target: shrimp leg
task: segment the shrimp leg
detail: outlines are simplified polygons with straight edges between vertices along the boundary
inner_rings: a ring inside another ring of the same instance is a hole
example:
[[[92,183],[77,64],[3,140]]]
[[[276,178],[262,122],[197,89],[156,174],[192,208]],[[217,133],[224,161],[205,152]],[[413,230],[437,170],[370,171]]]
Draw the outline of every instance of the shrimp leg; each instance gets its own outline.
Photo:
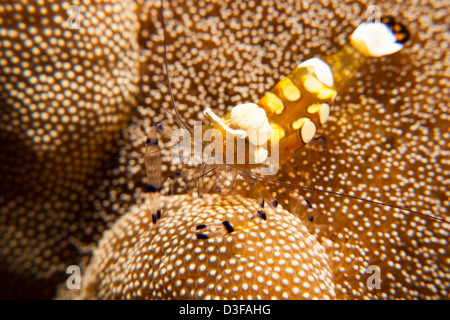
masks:
[[[150,130],[146,141],[146,145],[144,159],[147,178],[147,189],[149,197],[149,212],[151,216],[152,222],[154,225],[160,219],[161,215],[161,200],[160,195],[162,182],[161,163],[161,152],[158,141],[157,130],[157,126],[152,126]]]

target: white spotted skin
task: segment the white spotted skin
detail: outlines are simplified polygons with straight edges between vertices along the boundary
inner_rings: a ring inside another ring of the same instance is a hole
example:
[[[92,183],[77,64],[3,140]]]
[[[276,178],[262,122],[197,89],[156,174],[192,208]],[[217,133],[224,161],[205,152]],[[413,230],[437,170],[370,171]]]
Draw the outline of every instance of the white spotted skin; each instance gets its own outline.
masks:
[[[301,137],[304,143],[306,144],[312,141],[316,132],[316,125],[309,119],[305,121],[305,122],[301,128],[300,130],[301,134]]]
[[[280,208],[266,221],[256,221],[252,227],[220,238],[199,241],[189,230],[199,224],[209,221],[219,222],[224,219],[232,219],[243,216],[249,216],[258,208],[253,199],[248,199],[237,196],[206,195],[203,199],[193,199],[185,195],[178,195],[166,202],[167,214],[161,219],[159,228],[148,228],[147,222],[149,218],[145,212],[145,207],[136,207],[127,215],[119,219],[100,241],[89,266],[83,275],[81,299],[264,299],[335,299],[335,290],[325,248],[308,231],[299,218]],[[139,241],[133,241],[136,236]]]
[[[257,105],[253,103],[248,103],[242,104],[236,106],[231,109],[229,118],[227,120],[228,125],[234,128],[246,131],[248,136],[249,142],[255,145],[263,145],[268,141],[272,133],[272,129],[270,125],[265,111]]]
[[[355,48],[356,48],[364,55],[372,57],[378,57],[395,53],[402,49],[403,45],[396,42],[397,40],[395,36],[384,23],[372,23],[364,22],[358,26],[351,36],[351,42]]]
[[[401,204],[423,210],[429,207],[440,216],[448,215],[448,189],[445,184],[445,162],[442,158],[443,147],[450,140],[446,124],[448,112],[445,107],[445,72],[442,67],[442,57],[446,53],[440,46],[445,39],[439,30],[445,30],[442,20],[427,3],[411,8],[399,1],[381,4],[385,11],[393,8],[395,14],[413,11],[415,16],[402,16],[417,27],[417,32],[431,35],[425,39],[418,37],[416,43],[404,54],[376,62],[366,71],[361,72],[351,87],[342,93],[328,120],[327,126],[318,132],[328,140],[327,148],[322,152],[306,148],[282,165],[278,179],[296,184],[305,184],[379,200]],[[448,298],[449,261],[446,255],[449,235],[448,229],[421,217],[320,193],[297,192],[297,197],[304,196],[315,206],[315,223],[333,229],[319,234],[322,243],[330,241],[333,249],[329,252],[338,297],[343,299]],[[297,38],[289,43],[311,42],[318,53],[328,54],[322,47],[324,38],[297,31],[309,28],[323,35],[330,31],[330,22],[335,25],[334,33],[351,32],[341,26],[343,22],[350,23],[366,12],[354,12],[354,3],[340,2],[345,16],[330,11],[318,12],[315,17],[320,23],[308,26],[308,9],[303,13],[293,9],[280,14],[266,17],[267,26],[258,18],[250,29],[243,24],[239,30],[210,28],[218,22],[198,11],[199,23],[205,26],[206,32],[184,24],[184,20],[173,19],[180,28],[169,26],[167,31],[177,35],[170,48],[173,58],[190,43],[196,49],[191,58],[183,56],[176,62],[183,67],[173,71],[173,75],[181,84],[176,100],[184,109],[182,113],[185,120],[197,119],[206,96],[208,106],[213,101],[212,109],[219,114],[225,113],[227,106],[235,105],[241,101],[257,101],[271,86],[269,79],[278,79],[286,74],[286,63],[293,63],[284,56],[309,55],[306,49],[295,44],[275,49],[247,43],[245,37],[252,32],[274,43],[282,43],[286,39],[270,32],[270,26],[280,25],[284,28],[288,17],[298,22],[285,33]],[[367,276],[364,269],[375,261],[387,276],[380,290],[365,291]],[[141,120],[131,126],[129,131],[134,138],[129,144],[133,145],[146,134],[137,134],[141,125],[154,117],[159,121],[165,112],[155,113],[141,109]],[[199,46],[205,38],[218,39],[217,56],[223,54],[233,67],[223,66],[211,60],[211,52]],[[290,197],[295,191],[275,185],[271,189],[281,203],[294,202]],[[239,11],[224,5],[230,18],[242,23],[246,13],[254,12],[243,4]],[[164,105],[156,80],[150,84],[155,105]],[[127,189],[123,179],[109,184],[105,191]],[[259,54],[263,50],[273,55],[270,63],[261,62]],[[332,50],[339,48],[338,39],[330,39],[326,46]],[[161,60],[152,64],[152,68],[160,73]],[[273,7],[265,7],[257,2],[256,7],[266,10],[279,10]],[[247,190],[239,185],[235,192],[245,194]],[[430,20],[413,18],[421,15],[435,17]],[[166,172],[178,169],[166,163]],[[231,50],[237,51],[236,56],[226,55]],[[433,101],[433,108],[428,106],[427,100]],[[128,164],[130,168],[136,171],[136,165]],[[162,43],[155,41],[154,50]],[[129,148],[123,154],[130,154]]]
[[[319,118],[320,122],[322,125],[326,123],[328,120],[330,112],[330,105],[325,103],[323,104],[321,104],[319,111]]]
[[[322,60],[318,58],[311,58],[299,64],[297,67],[310,67],[314,69],[314,73],[319,80],[323,83],[329,87],[333,87],[334,83],[334,77],[332,71],[330,67],[327,63]]]

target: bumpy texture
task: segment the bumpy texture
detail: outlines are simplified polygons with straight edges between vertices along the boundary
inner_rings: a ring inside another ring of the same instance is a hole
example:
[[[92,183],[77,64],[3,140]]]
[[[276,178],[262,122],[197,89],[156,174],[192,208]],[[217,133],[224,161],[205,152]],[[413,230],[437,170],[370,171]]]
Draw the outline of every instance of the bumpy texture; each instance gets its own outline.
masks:
[[[90,245],[104,228],[104,224],[88,199],[105,177],[105,169],[113,166],[112,159],[117,151],[116,141],[127,124],[136,101],[134,97],[138,90],[139,49],[137,37],[136,5],[130,1],[83,2],[80,8],[79,29],[69,29],[67,20],[72,16],[66,12],[71,4],[51,1],[39,3],[31,1],[20,2],[0,3],[0,32],[2,40],[0,55],[0,87],[1,143],[0,158],[1,166],[0,205],[1,211],[0,238],[0,297],[53,297],[55,284],[63,280],[66,266],[78,263],[80,244]]]
[[[145,205],[132,207],[129,213],[119,219],[110,231],[105,232],[83,278],[81,298],[120,299],[286,299],[329,299],[335,297],[333,281],[325,250],[308,231],[298,218],[280,209],[266,221],[257,218],[253,227],[222,237],[199,241],[191,231],[197,224],[217,222],[241,216],[253,216],[257,207],[252,199],[244,199],[238,196],[222,197],[218,195],[207,195],[202,199],[185,196],[174,196],[170,201],[163,217],[155,228],[150,226],[151,220]]]
[[[145,200],[142,184],[144,171],[142,160],[129,158],[141,155],[146,130],[151,123],[165,119],[168,115],[159,107],[170,108],[162,65],[162,34],[158,3],[124,2],[117,14],[133,11],[140,24],[138,43],[142,51],[138,105],[120,147],[119,165],[114,165],[115,156],[102,153],[114,140],[111,136],[99,144],[100,128],[89,117],[90,113],[77,112],[79,120],[67,115],[71,109],[62,103],[54,107],[55,116],[43,117],[39,125],[33,126],[35,108],[44,96],[35,95],[36,84],[25,82],[32,79],[26,71],[21,85],[16,79],[30,62],[24,49],[16,56],[12,50],[1,46],[2,77],[1,97],[2,109],[2,186],[0,227],[2,232],[2,274],[10,281],[1,294],[9,296],[39,296],[45,287],[51,292],[56,275],[64,270],[64,266],[76,263],[81,254],[73,250],[67,255],[68,241],[90,243],[98,239],[107,224],[120,214],[126,214],[130,206]],[[326,150],[303,149],[283,162],[278,176],[280,180],[407,206],[448,219],[449,198],[448,183],[449,100],[448,9],[444,0],[411,5],[392,1],[380,4],[380,11],[395,16],[411,30],[411,40],[402,51],[392,56],[374,60],[356,76],[352,85],[338,96],[328,122],[318,133],[327,139]],[[280,79],[305,59],[334,52],[345,42],[358,23],[367,18],[367,3],[354,1],[288,2],[174,2],[166,9],[170,73],[176,101],[184,118],[191,122],[202,118],[201,112],[207,105],[220,114],[230,106],[246,102],[256,102]],[[449,298],[450,262],[448,257],[449,225],[418,216],[320,193],[306,193],[270,184],[270,189],[284,207],[292,211],[298,211],[297,195],[303,195],[316,206],[315,221],[317,226],[326,225],[318,235],[319,242],[331,240],[335,249],[329,252],[337,298]],[[27,41],[27,27],[37,23],[25,15],[4,15],[17,30],[18,43],[42,50],[33,42]],[[381,271],[381,289],[368,290],[363,275],[368,265],[377,265]],[[137,62],[138,47],[120,32],[114,32],[122,54]],[[45,89],[58,102],[60,90],[68,83],[74,85],[69,72],[60,72],[55,78],[56,85]],[[91,40],[83,38],[71,42],[77,45],[70,54],[93,54],[97,48],[109,47],[99,39],[98,46],[78,48]],[[43,280],[38,293],[24,287],[25,294],[18,290],[27,278]],[[83,57],[81,66],[92,76],[100,72]],[[21,13],[24,6],[2,5],[1,10]],[[167,175],[178,169],[165,158],[163,168]],[[128,95],[120,91],[108,89],[104,92],[115,98]],[[38,75],[54,72],[48,68],[29,68]],[[102,156],[114,167],[110,170],[100,167]],[[68,94],[71,107],[81,100],[79,96]],[[116,108],[114,115],[129,118],[123,108]],[[56,54],[43,50],[39,58],[49,59]],[[45,6],[49,17],[56,15],[50,4]],[[70,50],[58,35],[53,41]],[[101,28],[93,26],[77,32],[92,32]],[[243,184],[236,192],[248,196]],[[105,26],[123,24],[107,19]],[[58,140],[54,137],[73,136],[77,139]],[[113,74],[118,82],[130,78]],[[36,26],[40,37],[45,38],[45,31]],[[48,179],[59,183],[42,183],[38,179]],[[138,75],[137,68],[132,67],[129,75]],[[90,87],[88,76],[79,79]],[[135,92],[134,86],[126,85],[127,92]],[[124,98],[119,106],[133,102]],[[100,188],[96,187],[98,179],[104,180]],[[47,150],[33,153],[48,144]],[[46,136],[42,130],[55,130]]]

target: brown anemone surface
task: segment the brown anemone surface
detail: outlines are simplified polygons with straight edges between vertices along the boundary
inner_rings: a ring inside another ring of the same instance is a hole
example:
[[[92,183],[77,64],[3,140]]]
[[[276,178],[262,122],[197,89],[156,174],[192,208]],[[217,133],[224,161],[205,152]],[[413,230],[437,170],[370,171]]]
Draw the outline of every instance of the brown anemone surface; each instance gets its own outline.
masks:
[[[84,281],[89,283],[82,296],[90,298],[169,297],[169,293],[156,290],[167,279],[156,271],[148,272],[146,262],[158,258],[161,248],[173,250],[178,244],[166,241],[174,228],[170,221],[181,204],[190,210],[183,216],[192,217],[186,228],[202,217],[198,208],[211,206],[211,196],[201,200],[188,197],[165,200],[167,215],[156,229],[146,230],[140,227],[149,220],[140,208],[145,205],[144,170],[141,156],[148,128],[154,122],[168,119],[168,124],[176,125],[165,110],[171,108],[163,67],[163,34],[158,1],[83,1],[80,5],[79,29],[68,29],[68,2],[49,1],[0,4],[0,116],[0,156],[2,181],[0,187],[0,297],[5,298],[50,298],[55,295],[57,284],[65,281],[67,265],[82,264]],[[449,11],[446,1],[416,2],[389,1],[379,4],[378,10],[394,16],[410,29],[411,39],[402,51],[391,56],[371,60],[337,98],[329,121],[318,133],[327,139],[327,148],[305,148],[283,159],[277,180],[338,192],[407,207],[443,218],[447,222],[439,222],[422,216],[319,192],[308,192],[275,184],[266,185],[284,208],[305,218],[299,199],[305,196],[314,206],[314,223],[305,234],[311,254],[304,257],[324,267],[322,283],[300,280],[320,293],[303,296],[306,288],[292,284],[287,269],[296,259],[282,265],[274,250],[264,256],[274,261],[280,273],[261,273],[263,283],[272,283],[278,298],[313,297],[325,292],[329,298],[448,298],[450,285],[449,230],[449,65]],[[367,18],[368,1],[172,1],[165,9],[169,69],[176,102],[184,119],[192,125],[194,120],[203,120],[202,110],[209,106],[219,114],[240,102],[255,102],[303,59],[335,52],[345,43],[355,26]],[[226,256],[224,268],[232,273],[219,281],[222,293],[234,291],[233,277],[241,290],[248,284],[248,291],[239,291],[235,296],[244,298],[264,296],[264,289],[250,293],[254,283],[245,281],[245,267],[252,255],[235,249],[236,256]],[[253,210],[246,185],[242,184],[229,196],[214,199],[219,204],[211,212]],[[208,292],[190,294],[193,288],[207,288],[211,281],[201,276],[199,256],[193,254],[189,263],[181,259],[184,269],[192,263],[196,266],[183,283],[187,297],[204,298]],[[251,241],[257,246],[264,232],[273,232],[262,224],[220,240],[227,251],[228,239]],[[275,221],[291,221],[285,227],[296,235],[306,231],[299,218],[281,210]],[[366,269],[372,264],[380,269],[381,288],[369,290]],[[104,272],[93,275],[91,266],[85,268],[92,249],[98,245],[91,263],[108,265]],[[178,171],[167,153],[162,168],[166,176]],[[218,255],[192,241],[192,249],[203,248],[207,259]],[[178,241],[191,241],[188,233],[176,234]],[[131,261],[126,266],[119,261],[125,252]],[[169,282],[172,289],[179,285],[179,275]],[[283,232],[274,224],[273,233]],[[115,231],[137,233],[116,235]],[[112,246],[106,239],[120,241]]]
[[[270,299],[328,299],[336,297],[333,277],[325,249],[297,218],[286,211],[279,209],[265,221],[257,220],[249,222],[244,229],[232,236],[220,237],[199,241],[191,230],[201,223],[219,223],[224,219],[243,219],[253,216],[257,206],[253,199],[245,199],[237,195],[230,196],[206,195],[201,199],[184,196],[173,196],[166,205],[165,214],[156,227],[149,227],[151,219],[145,206],[132,207],[129,212],[118,220],[112,229],[105,232],[83,277],[81,294],[76,298],[89,299]]]

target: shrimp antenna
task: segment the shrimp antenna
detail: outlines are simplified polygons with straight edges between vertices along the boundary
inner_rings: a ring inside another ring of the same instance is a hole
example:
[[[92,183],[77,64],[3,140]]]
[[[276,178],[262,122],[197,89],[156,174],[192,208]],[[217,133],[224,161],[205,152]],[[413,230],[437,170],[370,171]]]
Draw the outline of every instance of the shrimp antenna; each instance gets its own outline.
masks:
[[[385,206],[416,214],[423,216],[427,218],[435,220],[439,222],[444,222],[446,221],[442,218],[434,215],[412,210],[408,208],[400,206],[389,204],[384,203],[379,201],[371,200],[350,195],[343,193],[336,192],[323,190],[324,189],[315,188],[293,184],[273,179],[268,178],[250,173],[248,174],[258,179],[283,186],[291,188],[296,188],[316,192],[322,192],[330,195],[334,195],[348,198],[364,202],[382,206]]]
[[[337,192],[329,191],[322,189],[304,186],[298,185],[277,180],[246,172],[247,175],[260,180],[290,188],[296,189],[300,189],[315,192],[321,192],[329,195],[333,195],[352,199],[381,206],[385,206],[393,208],[411,213],[417,214],[425,217],[431,219],[435,220],[439,222],[446,222],[443,218],[430,214],[425,213],[418,211],[412,210],[408,208],[391,204],[387,204],[379,201],[371,200],[359,197]],[[205,176],[214,171],[218,168],[213,168],[196,177],[196,179]]]
[[[169,93],[171,98],[171,102],[176,115],[177,120],[192,134],[193,133],[191,128],[183,121],[175,104],[175,102],[172,91],[170,79],[168,66],[167,59],[167,55],[166,34],[166,27],[164,17],[164,9],[163,5],[164,1],[162,0],[161,1],[161,9],[160,7],[161,15],[161,19],[163,30],[163,37],[164,57],[164,61],[166,80],[168,85]]]

